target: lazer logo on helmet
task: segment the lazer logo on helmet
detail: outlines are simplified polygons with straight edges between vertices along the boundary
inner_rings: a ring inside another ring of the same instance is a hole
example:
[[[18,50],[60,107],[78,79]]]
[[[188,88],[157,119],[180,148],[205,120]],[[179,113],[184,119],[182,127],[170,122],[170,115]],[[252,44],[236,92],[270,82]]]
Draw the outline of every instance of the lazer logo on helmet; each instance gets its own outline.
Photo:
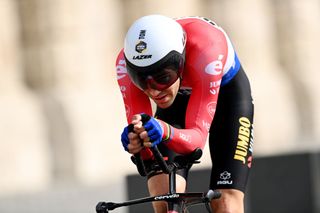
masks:
[[[146,43],[142,41],[138,41],[140,42],[136,45],[135,49],[138,53],[142,53],[147,47],[147,43]]]
[[[152,58],[152,55],[136,55],[138,56],[133,56],[133,60],[137,60],[148,59]]]

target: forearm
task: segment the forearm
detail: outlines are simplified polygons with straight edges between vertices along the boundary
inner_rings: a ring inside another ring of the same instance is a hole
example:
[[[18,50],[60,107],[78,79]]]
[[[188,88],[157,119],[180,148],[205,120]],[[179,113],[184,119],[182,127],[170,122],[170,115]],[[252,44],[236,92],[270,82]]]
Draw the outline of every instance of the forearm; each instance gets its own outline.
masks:
[[[167,145],[167,147],[171,149],[175,152],[181,154],[188,154],[192,152],[197,148],[199,148],[203,149],[205,144],[207,134],[203,134],[200,129],[195,128],[191,129],[181,129],[175,128],[165,122],[159,120],[164,130],[164,133],[162,138],[163,142]]]

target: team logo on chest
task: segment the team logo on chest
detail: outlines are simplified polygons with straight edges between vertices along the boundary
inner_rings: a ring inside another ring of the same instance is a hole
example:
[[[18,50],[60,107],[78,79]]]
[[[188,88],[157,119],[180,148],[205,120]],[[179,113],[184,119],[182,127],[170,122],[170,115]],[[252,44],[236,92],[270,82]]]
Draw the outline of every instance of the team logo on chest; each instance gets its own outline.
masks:
[[[213,61],[206,66],[205,68],[205,72],[210,75],[220,75],[223,69],[223,64],[222,59],[225,57],[221,54],[219,55],[217,60]]]

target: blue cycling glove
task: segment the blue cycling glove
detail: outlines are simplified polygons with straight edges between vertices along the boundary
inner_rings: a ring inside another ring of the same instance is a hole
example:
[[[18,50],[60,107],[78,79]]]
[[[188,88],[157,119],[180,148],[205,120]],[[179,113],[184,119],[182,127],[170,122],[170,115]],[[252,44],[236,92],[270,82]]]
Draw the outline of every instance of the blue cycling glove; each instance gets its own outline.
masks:
[[[134,125],[130,124],[126,127],[125,127],[121,135],[121,139],[123,147],[124,147],[125,151],[128,151],[128,146],[130,142],[129,141],[128,134],[133,131],[133,126]]]
[[[145,121],[143,125],[148,134],[149,139],[150,137],[150,142],[152,142],[152,146],[158,145],[158,144],[162,142],[162,139],[164,131],[160,123],[154,118],[147,115],[149,119],[146,121]],[[142,118],[144,119],[146,115],[147,114],[141,114]]]
[[[128,132],[128,127],[129,126],[125,127],[121,135],[121,139],[123,147],[124,147],[125,151],[128,151],[129,140],[128,136],[129,130]]]
[[[150,142],[152,142],[152,146],[154,146],[159,144],[163,141],[162,140],[164,133],[164,131],[159,121],[158,121],[154,118],[146,114],[142,113],[141,115],[143,124],[144,127],[147,132],[149,139],[150,137]],[[122,144],[125,150],[128,151],[128,146],[130,142],[128,137],[128,133],[133,132],[133,124],[130,124],[126,127],[125,127],[121,135],[121,138]]]

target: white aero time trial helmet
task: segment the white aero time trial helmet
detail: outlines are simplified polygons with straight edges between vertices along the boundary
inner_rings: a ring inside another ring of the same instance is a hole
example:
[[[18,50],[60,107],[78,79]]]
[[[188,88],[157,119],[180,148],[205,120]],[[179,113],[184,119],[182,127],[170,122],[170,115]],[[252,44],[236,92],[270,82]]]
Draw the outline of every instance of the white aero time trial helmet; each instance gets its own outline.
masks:
[[[179,78],[183,69],[185,58],[185,52],[186,38],[185,33],[181,25],[171,18],[160,15],[148,15],[150,16],[145,16],[135,21],[126,34],[124,45],[124,52],[126,63],[126,67],[129,75],[134,84],[141,89],[151,88],[161,90],[168,88]]]

